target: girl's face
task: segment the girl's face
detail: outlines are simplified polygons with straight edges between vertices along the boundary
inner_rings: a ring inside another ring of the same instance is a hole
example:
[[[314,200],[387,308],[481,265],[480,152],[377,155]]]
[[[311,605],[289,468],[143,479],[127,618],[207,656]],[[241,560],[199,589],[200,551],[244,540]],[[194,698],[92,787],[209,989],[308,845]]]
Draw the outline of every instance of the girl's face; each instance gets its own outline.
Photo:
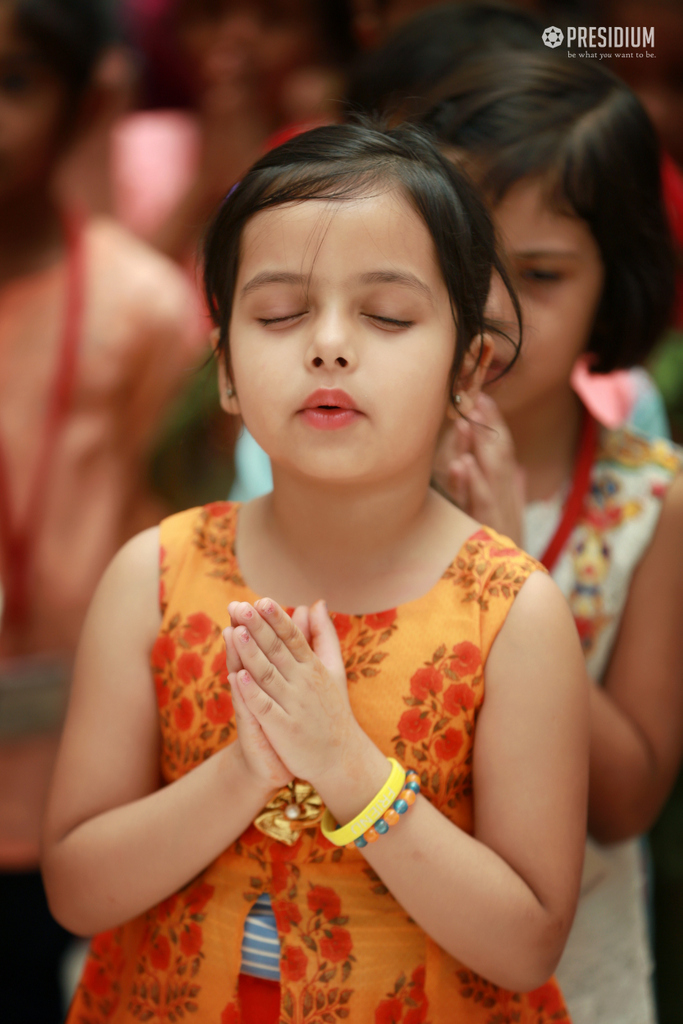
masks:
[[[19,195],[30,195],[32,188],[44,185],[52,172],[54,163],[64,143],[65,132],[66,88],[40,58],[33,46],[20,35],[16,28],[12,5],[3,1],[0,5],[0,202],[10,200]]]
[[[551,401],[570,389],[570,375],[576,359],[586,349],[603,286],[604,270],[598,246],[587,224],[577,217],[562,215],[551,208],[538,180],[523,179],[511,188],[492,213],[521,305],[524,335],[520,357],[507,375],[486,386],[504,414],[512,416],[540,403]],[[488,315],[511,321],[513,317],[508,296],[499,280],[494,279],[489,298]],[[509,352],[501,343],[487,374],[490,382],[509,361]]]
[[[236,400],[223,399],[227,411],[241,412],[249,429],[277,466],[310,478],[341,483],[375,482],[418,469],[428,475],[437,435],[449,402],[449,376],[455,349],[455,329],[447,291],[436,260],[432,239],[423,221],[396,190],[384,194],[338,202],[307,201],[260,212],[244,228],[230,331],[230,347]]]

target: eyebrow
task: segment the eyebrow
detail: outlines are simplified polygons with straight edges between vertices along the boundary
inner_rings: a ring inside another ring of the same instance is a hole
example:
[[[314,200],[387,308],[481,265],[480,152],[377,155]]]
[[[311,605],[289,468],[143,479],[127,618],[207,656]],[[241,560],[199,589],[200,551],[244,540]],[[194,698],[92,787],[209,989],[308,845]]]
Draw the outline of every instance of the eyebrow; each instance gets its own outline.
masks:
[[[277,271],[264,271],[257,274],[244,285],[240,293],[242,297],[252,291],[269,284],[285,284],[304,285],[306,279],[304,275],[291,272]]]
[[[579,253],[569,250],[551,249],[546,250],[535,250],[515,251],[511,254],[518,258],[524,258],[528,259],[537,258],[564,258],[579,259]]]
[[[397,284],[409,287],[425,294],[431,298],[432,292],[428,285],[413,273],[407,271],[377,270],[360,275],[358,279],[361,284]],[[252,291],[269,284],[290,284],[304,286],[308,279],[307,276],[297,273],[281,271],[264,271],[257,274],[244,285],[241,291],[242,297]]]
[[[411,272],[399,271],[381,270],[371,272],[361,275],[359,279],[361,284],[397,284],[407,286],[424,293],[431,298],[433,293],[427,284]]]

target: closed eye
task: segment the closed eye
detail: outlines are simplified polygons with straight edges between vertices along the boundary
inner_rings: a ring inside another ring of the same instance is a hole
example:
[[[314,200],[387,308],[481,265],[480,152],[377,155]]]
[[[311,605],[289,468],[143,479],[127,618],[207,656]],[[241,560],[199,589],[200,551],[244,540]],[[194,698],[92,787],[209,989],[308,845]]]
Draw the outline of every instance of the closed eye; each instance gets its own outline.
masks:
[[[285,323],[296,320],[304,316],[306,311],[303,311],[285,316],[272,318],[258,318],[258,322],[263,325],[266,326],[277,324]]]
[[[522,279],[536,283],[540,283],[555,282],[560,280],[562,276],[559,272],[541,270],[530,268],[521,272]]]
[[[379,323],[379,324],[388,328],[403,329],[409,328],[414,325],[414,321],[391,318],[378,315],[366,314],[368,318]]]

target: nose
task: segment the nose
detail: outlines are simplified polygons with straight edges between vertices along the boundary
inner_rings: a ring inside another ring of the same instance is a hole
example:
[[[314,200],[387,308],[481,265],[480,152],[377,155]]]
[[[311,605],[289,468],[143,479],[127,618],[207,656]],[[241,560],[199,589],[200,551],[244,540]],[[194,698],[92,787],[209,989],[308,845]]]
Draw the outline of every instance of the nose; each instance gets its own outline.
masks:
[[[357,367],[358,357],[350,323],[340,310],[329,310],[315,319],[306,355],[306,359],[310,367],[317,369],[325,369],[339,368],[349,371]]]

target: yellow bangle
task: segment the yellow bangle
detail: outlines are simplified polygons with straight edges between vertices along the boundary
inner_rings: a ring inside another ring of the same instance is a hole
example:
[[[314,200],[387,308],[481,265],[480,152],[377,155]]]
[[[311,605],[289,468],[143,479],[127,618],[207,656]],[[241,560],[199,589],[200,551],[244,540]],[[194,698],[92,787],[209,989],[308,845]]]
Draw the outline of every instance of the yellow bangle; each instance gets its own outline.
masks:
[[[391,770],[388,780],[374,799],[351,821],[342,827],[338,827],[330,811],[326,808],[321,824],[321,830],[326,839],[337,846],[345,846],[360,836],[376,823],[397,798],[403,786],[406,775],[405,769],[393,758],[388,758]]]

